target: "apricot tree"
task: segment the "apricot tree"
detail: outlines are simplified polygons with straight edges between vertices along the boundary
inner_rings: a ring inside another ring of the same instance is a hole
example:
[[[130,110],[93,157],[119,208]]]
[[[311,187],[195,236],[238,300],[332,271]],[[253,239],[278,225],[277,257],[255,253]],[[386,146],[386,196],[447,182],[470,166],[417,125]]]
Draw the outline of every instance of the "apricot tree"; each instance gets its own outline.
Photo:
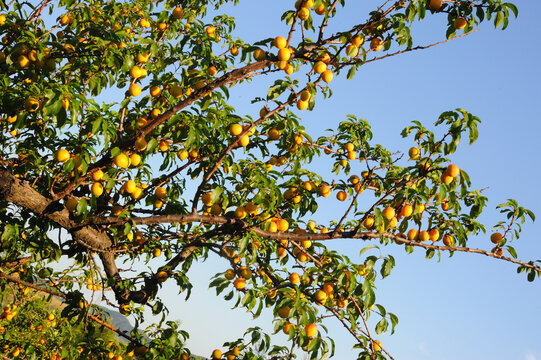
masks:
[[[472,143],[477,139],[479,118],[462,109],[442,113],[434,125],[445,128],[441,137],[417,121],[404,129],[402,135],[411,139],[411,147],[398,155],[373,142],[369,122],[351,115],[329,134],[315,134],[301,122],[302,111],[315,111],[331,92],[334,77],[352,78],[371,62],[436,45],[414,45],[411,24],[434,16],[447,17],[448,29],[442,29],[442,43],[469,33],[485,19],[504,29],[516,6],[497,0],[422,1],[414,0],[383,1],[356,24],[332,23],[339,13],[349,9],[344,0],[299,0],[283,10],[283,33],[251,44],[234,36],[235,19],[223,12],[233,7],[224,0],[134,1],[43,0],[37,4],[16,0],[2,7],[0,18],[1,49],[0,156],[0,285],[13,293],[15,304],[25,303],[27,289],[55,296],[66,304],[62,317],[109,328],[129,341],[128,354],[150,359],[189,358],[190,351],[183,344],[188,334],[167,320],[146,329],[116,329],[94,304],[98,299],[117,307],[121,313],[142,320],[145,306],[157,314],[167,311],[167,300],[159,296],[164,281],[175,282],[181,292],[189,293],[193,285],[186,273],[194,261],[209,261],[219,256],[231,264],[210,282],[217,292],[257,316],[263,311],[274,313],[275,331],[288,333],[290,344],[277,346],[258,328],[247,329],[246,338],[229,342],[212,353],[212,358],[293,358],[300,348],[316,359],[334,354],[332,334],[327,335],[322,318],[337,318],[356,341],[361,360],[393,358],[374,335],[393,331],[399,319],[376,302],[374,281],[391,273],[395,258],[362,255],[353,259],[326,247],[331,240],[347,238],[381,246],[401,243],[409,253],[421,248],[429,258],[440,252],[480,254],[516,264],[532,280],[541,273],[539,263],[518,260],[510,241],[519,237],[520,225],[535,215],[512,200],[499,206],[504,218],[494,228],[489,249],[470,249],[467,240],[487,230],[477,219],[488,201],[481,191],[472,188],[467,173],[449,159],[463,138]],[[257,82],[264,75],[274,81],[266,93],[254,94],[253,102],[261,104],[258,114],[240,115],[230,97],[240,83]],[[48,352],[32,338],[13,337],[8,326],[0,338],[12,356],[43,357]],[[111,352],[106,343],[62,344],[61,358],[106,358]],[[332,222],[318,225],[310,219],[331,194],[343,203]],[[332,173],[319,173],[314,165],[322,161],[333,163]]]

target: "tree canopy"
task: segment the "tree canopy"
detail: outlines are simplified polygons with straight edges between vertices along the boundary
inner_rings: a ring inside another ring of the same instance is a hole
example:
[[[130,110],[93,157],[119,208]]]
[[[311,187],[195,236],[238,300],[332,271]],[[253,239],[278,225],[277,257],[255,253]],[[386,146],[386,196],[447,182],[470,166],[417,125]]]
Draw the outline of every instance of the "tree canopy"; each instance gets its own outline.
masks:
[[[479,219],[488,201],[483,191],[472,187],[468,174],[451,160],[458,146],[477,141],[480,118],[461,108],[441,113],[433,126],[414,121],[400,132],[411,144],[398,153],[374,142],[369,121],[350,114],[335,128],[318,134],[301,118],[306,111],[316,112],[332,94],[333,78],[342,77],[357,81],[356,75],[373,62],[445,43],[474,31],[484,20],[503,30],[518,12],[514,5],[497,0],[424,1],[413,0],[383,1],[352,25],[334,20],[349,7],[344,0],[300,0],[284,6],[281,21],[288,31],[251,43],[236,36],[234,10],[240,0],[123,1],[44,0],[36,4],[15,0],[2,7],[0,18],[0,131],[0,286],[11,302],[0,317],[0,350],[14,358],[107,358],[188,359],[191,353],[184,343],[190,334],[165,316],[172,301],[160,295],[164,282],[174,283],[187,298],[195,285],[187,274],[194,262],[211,262],[219,256],[230,264],[210,281],[217,295],[258,317],[263,311],[273,313],[274,331],[288,334],[288,344],[278,344],[258,327],[248,328],[243,339],[233,340],[208,355],[215,359],[290,359],[306,352],[311,359],[333,355],[336,343],[324,325],[329,317],[341,323],[356,342],[360,359],[393,359],[376,335],[394,331],[399,319],[377,300],[376,281],[389,275],[395,264],[394,256],[367,253],[375,246],[402,245],[407,252],[426,251],[426,258],[459,252],[482,255],[512,263],[531,281],[541,274],[539,261],[521,260],[510,242],[519,238],[522,223],[535,219],[534,214],[511,199],[496,207],[502,218],[498,224],[482,224]],[[448,23],[438,43],[415,45],[413,24],[433,16],[444,17]],[[252,86],[263,78],[272,85],[248,99],[261,110],[246,115],[237,111],[236,88]],[[114,327],[98,303],[105,302],[138,322],[134,330]],[[108,328],[127,342],[91,341],[80,334],[69,336],[78,325],[93,335],[93,329]],[[366,243],[360,254],[343,254],[327,245],[341,238]],[[35,298],[38,293],[62,300],[58,324]],[[158,324],[141,326],[145,309],[164,315]],[[332,205],[334,217],[328,224],[313,221],[318,212]],[[473,248],[467,243],[475,236],[486,233],[488,248]],[[46,328],[48,336],[20,336],[21,328],[40,333]]]

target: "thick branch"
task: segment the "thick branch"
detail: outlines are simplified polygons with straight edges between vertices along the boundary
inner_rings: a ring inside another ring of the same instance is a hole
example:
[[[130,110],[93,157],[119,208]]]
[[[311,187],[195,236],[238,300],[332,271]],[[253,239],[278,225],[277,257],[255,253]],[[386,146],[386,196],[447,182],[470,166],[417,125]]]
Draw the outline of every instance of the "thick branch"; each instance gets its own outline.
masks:
[[[91,226],[81,226],[76,220],[71,217],[70,213],[59,201],[55,201],[42,195],[27,183],[19,180],[6,169],[0,167],[0,201],[6,201],[33,212],[37,216],[41,216],[67,230],[75,241],[79,244],[92,250],[100,252],[104,269],[108,277],[120,279],[119,272],[114,260],[113,253],[111,249],[112,241],[106,233]],[[118,298],[125,295],[113,287]]]
[[[138,225],[146,225],[162,223],[199,222],[207,224],[226,225],[232,225],[230,232],[237,231],[250,231],[259,236],[270,239],[277,240],[283,239],[297,241],[309,240],[314,241],[324,241],[338,239],[378,239],[382,234],[371,231],[359,232],[355,231],[334,232],[323,234],[300,234],[277,232],[270,232],[251,225],[241,220],[222,216],[191,214],[186,215],[162,215],[146,217],[134,217],[129,219],[112,217],[105,218],[101,217],[88,217],[86,224],[103,225],[120,225],[125,223],[131,221]],[[465,247],[443,246],[421,243],[387,232],[382,236],[395,240],[399,243],[405,243],[413,246],[443,251],[454,251],[481,254],[487,256],[521,265],[527,268],[541,271],[541,267],[505,256],[501,256],[486,250]]]

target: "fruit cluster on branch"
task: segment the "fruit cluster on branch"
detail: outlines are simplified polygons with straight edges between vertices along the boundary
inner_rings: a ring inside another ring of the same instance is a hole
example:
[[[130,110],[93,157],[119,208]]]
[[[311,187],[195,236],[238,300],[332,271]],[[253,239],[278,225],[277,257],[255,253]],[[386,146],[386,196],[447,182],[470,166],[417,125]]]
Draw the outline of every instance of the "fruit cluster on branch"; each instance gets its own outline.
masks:
[[[58,331],[68,334],[75,318],[86,326],[103,326],[129,340],[129,345],[79,339],[54,345],[64,347],[57,353],[28,337],[16,338],[3,331],[3,322],[15,318],[11,307],[0,316],[0,339],[7,344],[1,351],[12,356],[67,358],[89,357],[122,359],[122,355],[156,359],[190,358],[184,345],[188,334],[166,319],[145,329],[120,329],[108,323],[96,301],[102,301],[118,308],[121,314],[143,320],[144,306],[158,314],[166,311],[167,300],[160,298],[160,289],[174,281],[181,292],[189,293],[193,285],[186,274],[194,262],[218,257],[230,265],[210,282],[217,292],[257,316],[266,308],[274,315],[275,332],[283,331],[290,340],[288,346],[273,345],[270,337],[257,328],[248,328],[244,337],[211,352],[212,359],[232,359],[264,353],[271,359],[290,358],[304,350],[314,359],[334,353],[333,343],[325,334],[325,318],[336,318],[356,340],[360,359],[393,358],[373,335],[393,330],[399,319],[375,301],[375,279],[388,276],[396,262],[392,256],[365,256],[355,259],[328,249],[327,242],[348,239],[403,245],[408,252],[423,248],[429,258],[440,251],[477,253],[514,263],[532,279],[541,272],[538,264],[520,261],[509,242],[519,237],[520,223],[534,215],[511,200],[501,207],[508,219],[496,225],[492,251],[468,248],[468,239],[486,230],[477,220],[488,199],[470,185],[468,174],[449,159],[464,136],[474,143],[479,119],[463,109],[442,113],[437,122],[439,136],[416,121],[401,134],[413,138],[408,159],[373,142],[369,122],[350,116],[329,133],[318,133],[302,124],[302,111],[317,111],[319,102],[332,95],[333,80],[338,77],[353,78],[368,62],[437,45],[413,45],[412,22],[445,15],[449,23],[442,43],[473,30],[486,18],[505,28],[514,5],[497,0],[407,1],[384,2],[359,21],[329,35],[326,28],[353,4],[335,0],[297,0],[283,14],[284,32],[252,44],[235,37],[235,19],[225,14],[226,0],[154,1],[117,2],[111,1],[42,0],[38,5],[16,0],[0,6],[0,235],[0,287],[12,290],[13,304],[34,307],[27,289],[55,296],[64,302]],[[256,83],[263,74],[275,81],[268,90],[253,96],[262,108],[257,114],[241,115],[230,95],[242,83]],[[327,205],[336,209],[331,221],[314,221]],[[330,172],[316,170],[318,162],[331,164]],[[370,317],[377,318],[374,330],[367,324]],[[28,324],[26,317],[9,330]]]

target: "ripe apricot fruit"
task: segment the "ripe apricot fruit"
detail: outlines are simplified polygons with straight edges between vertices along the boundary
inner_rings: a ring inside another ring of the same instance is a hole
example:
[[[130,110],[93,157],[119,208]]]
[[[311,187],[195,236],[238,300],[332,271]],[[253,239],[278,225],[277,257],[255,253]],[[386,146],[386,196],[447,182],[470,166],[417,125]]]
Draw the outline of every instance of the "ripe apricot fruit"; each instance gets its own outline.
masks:
[[[124,153],[120,153],[119,155],[115,156],[114,161],[114,163],[117,167],[122,168],[127,168],[129,165],[129,160],[128,156]]]
[[[371,229],[373,226],[375,221],[373,217],[367,217],[364,221],[363,223],[364,225],[367,229]]]
[[[250,139],[249,140],[249,135],[244,135],[240,140],[240,144],[242,147],[246,147],[249,143]]]
[[[447,185],[451,183],[453,181],[453,177],[446,174],[448,173],[444,172],[441,176],[440,179],[443,183]]]
[[[224,273],[225,278],[229,280],[233,280],[235,278],[235,274],[234,270],[230,269],[228,269],[227,271],[226,269],[225,275]]]
[[[166,271],[162,270],[160,271],[158,271],[157,275],[156,273],[156,278],[158,282],[162,283],[164,282],[168,279],[169,275]]]
[[[301,110],[305,110],[308,106],[309,105],[308,101],[303,101],[302,99],[298,99],[296,104],[298,109]]]
[[[165,198],[167,194],[167,190],[165,188],[161,187],[157,187],[155,190],[155,194],[157,198],[162,199],[164,199]]]
[[[159,143],[159,150],[162,152],[166,152],[169,148],[169,143],[167,141],[163,140],[162,139]]]
[[[418,239],[418,235],[419,233],[417,229],[410,229],[407,233],[407,238],[410,240],[414,240],[414,241]]]
[[[290,307],[286,306],[284,307],[279,309],[278,311],[278,315],[282,318],[284,318],[284,319],[289,317],[290,309],[291,311]]]
[[[179,98],[181,97],[183,93],[182,91],[182,87],[177,85],[175,85],[170,88],[169,93],[175,98]]]
[[[130,161],[130,165],[136,167],[141,163],[141,156],[138,154],[134,153],[129,156]]]
[[[103,185],[99,182],[94,182],[91,187],[91,193],[96,197],[98,197],[102,195],[104,190]]]
[[[313,68],[314,72],[320,74],[327,70],[327,65],[326,63],[322,61],[317,61],[319,62],[316,62]]]
[[[287,40],[282,36],[279,36],[274,39],[273,44],[276,48],[281,49],[285,48],[287,44]]]
[[[416,147],[411,147],[408,152],[408,154],[410,157],[410,159],[416,159],[418,158],[420,154],[420,150]]]
[[[453,177],[453,178],[458,176],[460,172],[460,171],[459,167],[455,164],[452,164],[448,166],[445,172],[448,176]]]
[[[430,236],[428,232],[423,230],[424,231],[420,231],[418,236],[418,240],[422,242],[427,241],[430,239]]]
[[[282,65],[287,65],[287,61],[291,58],[291,52],[289,49],[285,48],[281,48],[278,52],[278,59],[282,62],[286,62],[286,63]],[[286,66],[282,66],[284,70],[286,67]]]
[[[327,293],[326,292],[322,290],[318,290],[314,295],[314,297],[317,302],[317,303],[321,304],[325,303],[328,297]]]
[[[184,13],[183,9],[181,7],[177,6],[173,11],[172,14],[173,18],[177,19],[177,20],[182,18]]]
[[[132,67],[130,71],[130,76],[136,79],[138,79],[144,77],[145,74],[146,76],[146,72],[144,69],[137,65],[136,65]]]
[[[305,326],[306,335],[311,338],[317,334],[317,325],[312,323]]]
[[[435,11],[439,10],[442,6],[442,0],[430,0],[429,5],[428,4],[429,9]]]
[[[394,208],[390,207],[386,207],[383,211],[382,213],[384,217],[388,220],[390,220],[395,216],[395,212]]]
[[[452,246],[454,242],[454,240],[452,236],[448,234],[445,234],[443,238],[443,242],[445,246]]]
[[[254,51],[254,57],[256,61],[262,61],[266,60],[266,54],[264,50],[259,48]]]
[[[284,334],[289,335],[290,329],[294,328],[294,324],[290,322],[288,322],[283,326],[283,330]]]
[[[286,232],[289,228],[289,223],[288,221],[284,219],[280,219],[277,223],[277,227],[278,231],[282,232]]]
[[[222,353],[219,349],[215,349],[214,351],[213,349],[212,355],[213,356],[211,356],[213,360],[218,360],[222,358]]]
[[[92,179],[95,181],[101,181],[103,179],[104,175],[103,171],[99,169],[92,173]]]
[[[440,234],[438,229],[431,229],[429,232],[429,236],[430,240],[434,241],[434,242],[438,240]]]
[[[413,207],[411,204],[407,204],[403,206],[400,211],[399,214],[400,217],[408,217],[412,215],[413,211]]]
[[[217,73],[217,68],[214,66],[210,66],[207,70],[207,74],[211,76],[215,76]]]
[[[130,84],[128,92],[130,96],[136,97],[140,95],[142,90],[141,91],[141,87],[137,84],[134,83]]]
[[[70,158],[70,153],[65,149],[60,149],[55,152],[55,157],[56,161],[64,163],[68,161]]]
[[[146,140],[142,137],[141,137],[137,139],[134,144],[134,148],[139,151],[142,151],[146,149],[147,148],[147,144]]]
[[[352,57],[353,57],[357,56],[359,51],[358,47],[352,44],[351,44],[346,47],[346,52],[347,56]]]
[[[358,47],[362,45],[364,42],[364,37],[363,37],[359,35],[355,35],[351,40],[351,44],[352,44]]]
[[[252,272],[249,267],[245,266],[241,266],[239,269],[240,276],[246,280],[252,278]]]
[[[340,191],[336,194],[336,198],[340,201],[345,201],[347,198],[347,193],[344,191]]]
[[[322,78],[325,83],[330,83],[333,79],[333,75],[332,71],[328,70],[326,70],[321,74]]]
[[[501,233],[497,232],[492,234],[491,234],[490,238],[491,242],[495,244],[499,244],[502,239],[503,239],[503,235]]]
[[[462,29],[466,27],[467,23],[466,19],[461,17],[456,19],[455,18],[454,24],[453,24],[456,29]]]
[[[299,274],[295,272],[294,272],[289,275],[289,281],[293,284],[299,284],[301,279]]]
[[[300,100],[307,102],[308,102],[311,97],[311,95],[309,91],[307,90],[303,90],[300,94]]]
[[[370,49],[374,51],[379,51],[383,48],[383,44],[384,44],[383,40],[382,40],[378,38],[373,38],[370,44]]]
[[[201,198],[204,205],[207,206],[212,206],[213,203],[211,197],[212,197],[212,193],[210,192],[203,194]]]
[[[138,53],[136,56],[136,61],[139,63],[145,63],[149,60],[150,56],[150,53]],[[145,73],[146,75],[146,71],[145,69]]]
[[[234,284],[235,289],[240,290],[244,289],[246,285],[246,280],[243,278],[238,278],[234,281],[233,285]]]
[[[300,19],[304,21],[308,19],[310,15],[310,12],[308,8],[302,7],[302,8],[298,10],[297,14]]]
[[[154,86],[150,88],[150,93],[152,97],[157,97],[161,95],[162,90],[158,86]]]
[[[318,192],[320,196],[327,197],[331,194],[331,187],[327,184],[322,184],[319,188]]]

